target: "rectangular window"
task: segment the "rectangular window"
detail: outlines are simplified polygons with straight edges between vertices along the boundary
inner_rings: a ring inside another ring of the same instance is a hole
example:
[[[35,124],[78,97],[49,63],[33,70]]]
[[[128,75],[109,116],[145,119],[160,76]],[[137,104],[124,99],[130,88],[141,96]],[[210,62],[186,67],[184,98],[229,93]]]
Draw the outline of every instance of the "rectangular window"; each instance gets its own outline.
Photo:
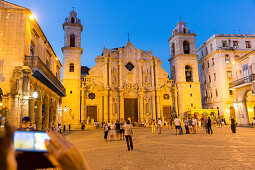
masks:
[[[251,48],[251,44],[250,41],[245,41],[246,47],[247,48]]]
[[[216,97],[218,97],[218,93],[217,89],[215,89],[215,93]]]
[[[225,41],[222,41],[222,47],[227,47],[227,41],[223,40]]]
[[[31,40],[30,49],[30,56],[34,56],[35,52],[35,46],[33,42]]]
[[[214,62],[214,58],[212,58],[212,67],[215,63]]]
[[[205,68],[204,67],[204,63],[202,63],[202,67],[203,71]]]
[[[208,54],[208,50],[206,46],[205,48],[205,56],[209,55]]]
[[[204,84],[206,84],[206,77],[204,80]]]
[[[234,95],[234,91],[233,90],[229,90],[229,94],[230,96]]]
[[[210,45],[210,47],[211,53],[213,51],[213,47],[211,43]]]
[[[214,73],[214,81],[216,81],[216,73]]]
[[[211,83],[211,76],[209,74],[209,83]]]
[[[201,57],[204,57],[203,50],[201,50]]]
[[[227,71],[227,79],[232,79],[232,71]]]
[[[233,48],[238,48],[239,46],[239,45],[238,41],[233,41]]]
[[[210,89],[210,97],[212,97],[212,91]]]
[[[211,67],[210,66],[209,59],[207,62],[207,68]]]
[[[227,53],[225,56],[225,63],[230,63],[230,57]]]

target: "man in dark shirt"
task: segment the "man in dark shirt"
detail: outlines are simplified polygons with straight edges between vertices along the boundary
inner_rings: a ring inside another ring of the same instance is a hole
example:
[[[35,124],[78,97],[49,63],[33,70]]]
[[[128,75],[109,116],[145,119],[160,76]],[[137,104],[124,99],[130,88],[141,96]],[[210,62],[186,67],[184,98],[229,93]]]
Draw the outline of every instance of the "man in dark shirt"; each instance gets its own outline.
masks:
[[[34,131],[34,129],[35,128],[31,127],[31,118],[27,116],[25,117],[23,117],[22,120],[22,124],[21,128],[17,129],[19,130],[23,130],[22,131],[24,130],[25,131]]]
[[[212,130],[211,125],[211,121],[210,117],[208,117],[207,122],[207,131],[210,135],[210,132],[212,134],[213,133]]]
[[[235,119],[232,115],[231,122],[231,127],[232,133],[236,133],[236,124]]]

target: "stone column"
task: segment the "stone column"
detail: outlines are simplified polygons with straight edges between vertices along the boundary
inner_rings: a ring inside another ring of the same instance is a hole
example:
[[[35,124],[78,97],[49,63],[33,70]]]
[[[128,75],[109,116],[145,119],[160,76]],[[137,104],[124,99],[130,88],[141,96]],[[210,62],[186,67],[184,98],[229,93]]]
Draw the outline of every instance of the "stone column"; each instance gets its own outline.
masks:
[[[142,82],[143,78],[142,73],[142,65],[141,60],[138,65],[139,73],[139,87],[141,90],[142,86]]]
[[[85,91],[82,87],[81,92],[81,121],[85,120],[85,111],[84,113],[85,105],[85,98],[84,100],[85,94],[84,93]]]
[[[109,74],[108,73],[109,79],[109,83],[108,81],[110,88],[112,85],[112,62],[110,58],[109,60],[109,70],[108,68]]]
[[[108,61],[107,57],[104,61],[104,83],[105,87],[108,87]]]
[[[152,115],[154,120],[156,120],[156,111],[155,98],[155,92],[153,89],[152,96]]]
[[[151,79],[152,77],[151,81],[153,89],[155,89],[155,82],[154,78],[155,78],[154,74],[155,74],[154,66],[154,62],[152,59],[151,64]]]
[[[144,97],[144,93],[142,92],[141,91],[139,96],[140,110],[140,120],[138,121],[143,122],[144,122],[144,103],[143,105]]]
[[[122,60],[119,60],[119,86],[121,90],[123,87],[123,72],[122,74],[123,69],[122,71],[123,64]]]
[[[41,101],[37,101],[37,105],[36,103],[37,108],[36,109],[35,122],[37,130],[41,130],[42,128],[42,102]]]
[[[55,107],[53,109],[53,122],[55,126],[56,129],[57,127],[57,122],[58,124],[57,119],[58,109],[59,108]]]
[[[160,99],[158,95],[158,91],[157,93],[157,97],[156,95],[157,102],[156,100],[157,107],[156,105],[157,109],[157,118],[161,118],[162,120],[162,116],[160,110]]]
[[[124,100],[123,91],[120,91],[120,98],[119,102],[120,110],[120,120],[122,118],[124,121]]]
[[[29,76],[31,72],[32,71],[28,68],[24,68],[26,69],[22,69],[23,74],[22,81],[22,91],[21,108],[21,120],[22,118],[22,117],[30,115],[29,114],[29,98],[30,84],[30,80]]]
[[[35,106],[35,100],[31,99],[30,98],[29,105],[29,116],[31,119],[32,123],[35,123],[35,108],[34,110]]]
[[[108,107],[108,98],[109,100],[108,95],[108,89],[105,89],[104,102],[104,121],[108,122],[109,121],[109,117],[108,114],[109,116]]]
[[[44,109],[43,124],[43,128],[45,129],[49,128],[49,108],[50,108],[48,104],[45,104]]]
[[[179,116],[178,100],[177,91],[176,87],[174,87],[174,88],[174,93],[175,107],[175,111],[177,116]],[[171,114],[172,114],[172,113],[171,112]]]
[[[111,122],[114,118],[113,113],[113,104],[112,91],[109,91],[109,103],[108,101],[109,105],[109,118]]]
[[[51,127],[53,123],[53,106],[50,106],[49,109],[49,127]]]
[[[19,105],[18,107],[19,100],[17,95],[12,94],[10,95],[9,96],[9,105],[10,107],[8,112],[9,116],[8,114],[8,119],[9,123],[15,127],[19,127],[20,126],[19,113],[20,113],[19,110]]]

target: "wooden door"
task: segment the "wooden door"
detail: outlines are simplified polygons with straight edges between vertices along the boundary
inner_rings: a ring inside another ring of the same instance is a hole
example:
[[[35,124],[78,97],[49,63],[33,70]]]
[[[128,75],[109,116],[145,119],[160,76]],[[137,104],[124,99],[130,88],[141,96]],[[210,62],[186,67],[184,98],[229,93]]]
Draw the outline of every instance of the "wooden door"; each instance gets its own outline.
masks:
[[[134,122],[132,121],[138,122],[138,102],[137,98],[125,98],[124,101],[124,118],[126,121],[130,118],[132,122]]]
[[[95,123],[97,120],[97,106],[87,106],[87,118],[89,115],[90,120],[93,119],[94,119]]]
[[[164,120],[169,120],[171,117],[171,106],[164,106],[163,109],[163,114]]]

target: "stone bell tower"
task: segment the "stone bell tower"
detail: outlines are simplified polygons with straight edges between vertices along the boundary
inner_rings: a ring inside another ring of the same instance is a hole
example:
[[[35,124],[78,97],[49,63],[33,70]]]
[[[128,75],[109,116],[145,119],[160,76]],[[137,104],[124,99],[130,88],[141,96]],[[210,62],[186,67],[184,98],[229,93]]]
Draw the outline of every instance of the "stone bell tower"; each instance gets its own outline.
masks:
[[[80,99],[81,77],[81,55],[83,51],[81,47],[81,33],[83,29],[80,19],[77,18],[77,14],[75,11],[71,11],[69,17],[65,19],[65,23],[63,24],[64,36],[64,47],[62,47],[63,57],[63,77],[62,82],[66,90],[66,97],[64,97],[62,105],[64,110],[63,113],[63,124],[71,124],[71,128],[75,128],[75,126],[79,125],[80,121]]]
[[[170,54],[170,62],[171,76],[174,80],[177,86],[178,90],[178,101],[179,115],[183,115],[186,112],[192,109],[202,109],[201,98],[200,84],[199,80],[197,54],[196,56],[195,38],[196,34],[188,29],[185,23],[181,19],[172,32],[172,36],[169,40]]]

